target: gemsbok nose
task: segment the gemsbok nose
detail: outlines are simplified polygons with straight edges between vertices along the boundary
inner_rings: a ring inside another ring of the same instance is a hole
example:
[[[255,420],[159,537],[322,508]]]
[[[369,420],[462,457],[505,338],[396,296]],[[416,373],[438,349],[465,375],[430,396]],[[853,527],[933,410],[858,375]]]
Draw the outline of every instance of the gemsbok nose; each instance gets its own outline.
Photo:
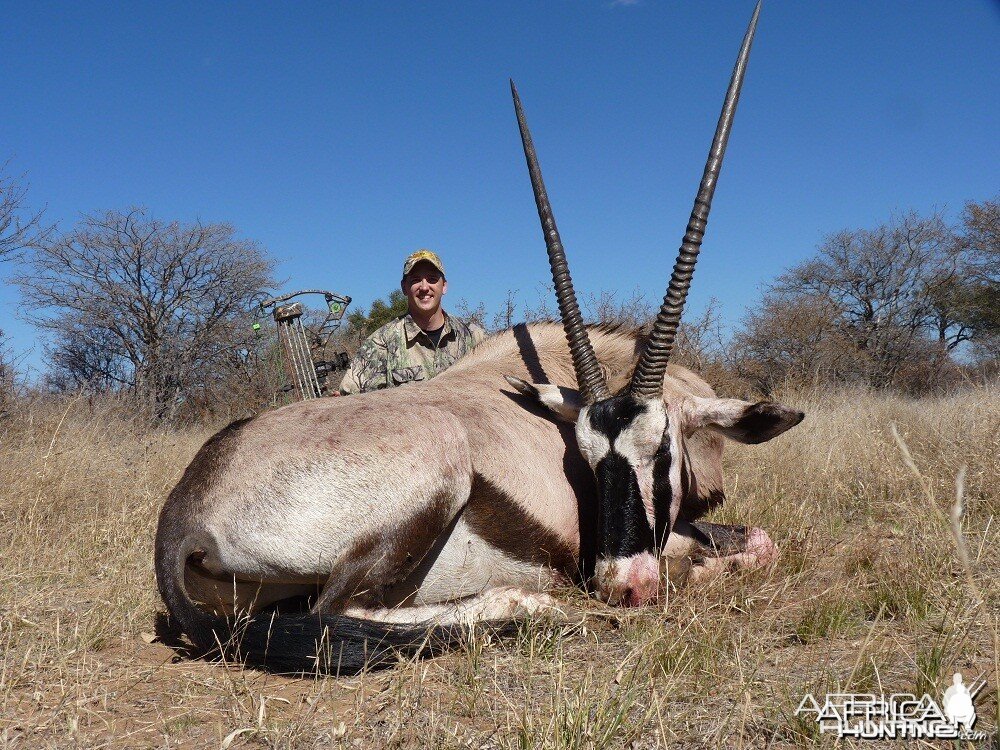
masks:
[[[655,602],[659,598],[660,584],[660,566],[658,558],[652,554],[644,552],[630,557],[610,560],[604,559],[598,561],[595,573],[595,589],[602,600],[611,605],[638,607]]]

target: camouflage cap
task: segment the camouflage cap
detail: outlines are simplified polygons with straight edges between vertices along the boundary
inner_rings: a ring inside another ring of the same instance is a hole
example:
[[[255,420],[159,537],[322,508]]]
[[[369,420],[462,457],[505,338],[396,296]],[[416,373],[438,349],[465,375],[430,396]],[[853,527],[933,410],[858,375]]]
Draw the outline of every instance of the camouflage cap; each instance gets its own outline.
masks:
[[[426,261],[430,263],[440,271],[442,275],[445,275],[445,270],[443,264],[437,254],[430,250],[426,249],[419,249],[408,256],[404,262],[403,269],[403,277],[405,278],[417,263],[422,261]]]

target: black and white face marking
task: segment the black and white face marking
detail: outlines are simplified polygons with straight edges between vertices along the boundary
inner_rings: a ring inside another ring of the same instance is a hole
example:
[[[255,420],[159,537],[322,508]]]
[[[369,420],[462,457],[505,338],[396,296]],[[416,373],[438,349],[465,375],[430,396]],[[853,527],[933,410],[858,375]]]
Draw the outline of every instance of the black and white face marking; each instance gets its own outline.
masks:
[[[595,574],[599,591],[612,603],[641,604],[656,597],[659,581],[658,548],[666,540],[680,504],[672,499],[679,496],[672,480],[679,462],[672,458],[678,446],[678,434],[673,430],[662,400],[639,400],[625,393],[581,410],[577,425],[578,445],[596,475],[599,490],[598,559]]]

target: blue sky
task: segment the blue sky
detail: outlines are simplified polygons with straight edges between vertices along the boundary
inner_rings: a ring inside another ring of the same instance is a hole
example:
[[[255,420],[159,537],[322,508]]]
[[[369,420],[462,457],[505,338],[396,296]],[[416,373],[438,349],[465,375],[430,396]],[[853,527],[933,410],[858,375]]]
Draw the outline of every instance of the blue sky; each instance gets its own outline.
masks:
[[[0,30],[0,158],[30,181],[29,203],[68,230],[82,213],[142,204],[160,219],[229,221],[279,259],[285,289],[319,286],[349,294],[362,307],[397,284],[402,257],[420,246],[436,249],[448,265],[451,306],[462,297],[496,309],[509,288],[534,305],[548,269],[508,93],[508,76],[518,83],[579,293],[615,289],[659,302],[686,220],[752,1],[535,0],[526,2],[132,4],[8,2]],[[944,209],[953,217],[967,200],[996,196],[1000,186],[1000,4],[991,0],[825,3],[766,0],[737,117],[689,304],[695,313],[714,295],[731,323],[759,300],[761,285],[812,252],[825,233],[882,222],[892,211]],[[6,284],[0,292],[0,324],[27,365],[38,365],[42,351],[30,326],[16,319],[17,292]]]

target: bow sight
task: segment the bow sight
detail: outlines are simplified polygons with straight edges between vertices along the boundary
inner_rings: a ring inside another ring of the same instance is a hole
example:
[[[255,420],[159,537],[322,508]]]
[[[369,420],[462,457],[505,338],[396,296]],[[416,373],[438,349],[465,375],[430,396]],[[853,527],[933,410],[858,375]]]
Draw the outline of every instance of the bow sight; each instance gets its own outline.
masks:
[[[334,352],[331,359],[316,359],[325,356],[325,351],[331,337],[340,326],[347,307],[351,301],[351,297],[324,290],[303,290],[266,299],[257,303],[255,308],[256,318],[253,327],[256,332],[261,329],[261,320],[270,313],[276,323],[285,371],[290,382],[282,391],[295,391],[297,400],[306,400],[319,397],[328,393],[330,373],[348,368],[349,358],[346,352]],[[293,298],[313,294],[321,295],[325,298],[327,314],[318,325],[305,326],[301,318],[306,310],[300,302],[290,302]]]

